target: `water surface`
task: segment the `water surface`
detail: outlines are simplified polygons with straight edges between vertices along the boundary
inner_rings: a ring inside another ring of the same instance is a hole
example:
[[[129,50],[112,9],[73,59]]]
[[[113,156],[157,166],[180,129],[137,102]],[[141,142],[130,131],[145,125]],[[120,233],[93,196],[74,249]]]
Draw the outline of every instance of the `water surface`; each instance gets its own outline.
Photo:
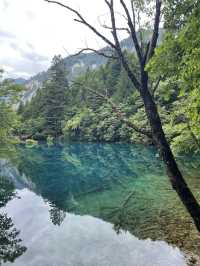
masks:
[[[7,250],[17,250],[14,255],[4,252],[4,259],[8,261],[14,260],[13,264],[7,261],[6,265],[26,266],[65,265],[114,265],[119,266],[186,265],[183,255],[179,248],[183,250],[189,250],[197,254],[200,247],[198,235],[190,219],[169,183],[161,163],[154,148],[137,145],[115,144],[68,143],[64,145],[48,146],[44,144],[31,148],[20,146],[10,152],[6,149],[0,153],[0,175],[7,179],[10,186],[4,184],[8,196],[0,206],[2,215],[6,213],[8,219],[12,219],[13,227],[18,232],[9,244]],[[200,199],[199,190],[200,181],[199,174],[200,165],[198,155],[179,158],[179,164],[196,196]],[[0,262],[3,261],[3,255],[0,255]],[[9,230],[13,230],[11,225]]]

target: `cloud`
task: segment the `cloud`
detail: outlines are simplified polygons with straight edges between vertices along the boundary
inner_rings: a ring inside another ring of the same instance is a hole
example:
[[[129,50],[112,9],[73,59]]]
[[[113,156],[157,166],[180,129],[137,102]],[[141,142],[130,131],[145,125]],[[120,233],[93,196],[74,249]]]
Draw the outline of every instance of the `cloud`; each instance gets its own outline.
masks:
[[[26,75],[33,75],[48,68],[51,60],[55,54],[60,54],[64,57],[67,56],[65,49],[71,54],[77,52],[78,48],[84,48],[87,40],[88,47],[99,49],[106,45],[102,40],[99,39],[92,33],[82,25],[74,22],[74,16],[66,10],[58,6],[51,4],[49,4],[42,0],[36,0],[32,1],[24,0],[0,0],[0,15],[1,21],[0,38],[1,42],[0,53],[0,65],[5,65],[14,69],[13,71],[8,72],[8,75],[17,75],[20,73],[26,73]],[[92,25],[96,27],[98,24],[98,15],[105,14],[107,13],[106,4],[101,0],[62,0],[75,8],[79,9]],[[109,30],[108,32],[109,38],[112,38]]]
[[[3,6],[4,11],[8,9],[9,5],[9,2],[6,0],[2,0]]]
[[[20,77],[27,78],[32,76],[36,73],[42,72],[43,70],[47,69],[50,62],[45,62],[37,61],[39,62],[30,61],[29,59],[25,58],[21,58],[20,60],[16,60],[11,58],[5,58],[1,60],[2,62],[1,66],[2,66],[5,71],[5,77],[9,77],[16,78]]]
[[[0,50],[0,65],[5,71],[5,77],[14,77],[12,78],[22,77],[26,78],[32,76],[37,73],[38,73],[47,69],[50,63],[50,57],[42,55],[38,53],[34,50],[33,46],[29,45],[25,43],[20,44],[16,41],[5,40]]]
[[[49,57],[42,55],[41,55],[34,51],[34,50],[33,46],[29,45],[27,45],[27,46],[25,49],[20,47],[17,43],[12,43],[14,42],[10,43],[10,46],[16,51],[20,53],[22,58],[27,60],[34,61],[38,62],[49,61]],[[27,51],[27,49],[28,47],[29,51]]]
[[[35,15],[32,11],[28,10],[26,11],[26,15],[29,20],[33,20],[36,19],[36,13]]]
[[[3,30],[0,30],[0,37],[1,41],[3,39],[15,39],[16,37],[14,34]]]

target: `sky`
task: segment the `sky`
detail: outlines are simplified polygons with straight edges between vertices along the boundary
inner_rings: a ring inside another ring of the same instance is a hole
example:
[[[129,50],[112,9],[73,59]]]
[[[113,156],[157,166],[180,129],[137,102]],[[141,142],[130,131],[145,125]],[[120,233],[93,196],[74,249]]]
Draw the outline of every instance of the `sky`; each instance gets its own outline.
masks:
[[[47,3],[43,0],[0,0],[0,66],[5,70],[5,77],[17,78],[19,77],[28,78],[38,73],[47,69],[50,65],[51,60],[54,55],[59,54],[65,57],[76,52],[81,48],[90,47],[98,49],[106,45],[84,26],[74,21],[75,16],[71,14],[68,10],[62,8],[56,5]],[[83,14],[92,25],[99,26],[99,21],[108,23],[108,10],[103,0],[62,0],[62,3],[68,4],[77,9]],[[118,20],[121,24],[122,17],[120,15]],[[108,37],[110,33],[106,33]]]

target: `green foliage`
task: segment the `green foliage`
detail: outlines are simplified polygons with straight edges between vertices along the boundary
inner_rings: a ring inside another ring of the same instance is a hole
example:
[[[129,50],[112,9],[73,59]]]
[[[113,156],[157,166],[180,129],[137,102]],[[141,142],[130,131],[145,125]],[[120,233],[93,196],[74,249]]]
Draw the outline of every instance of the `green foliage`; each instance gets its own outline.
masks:
[[[66,68],[63,59],[59,56],[55,56],[52,61],[51,67],[49,71],[49,75],[48,80],[44,83],[43,88],[39,89],[35,97],[28,103],[24,107],[22,103],[19,107],[18,112],[22,117],[23,125],[21,129],[20,134],[26,138],[27,136],[38,140],[45,139],[49,136],[56,137],[60,136],[62,133],[62,122],[64,119],[64,112],[66,105],[66,96],[68,85]]]
[[[16,105],[22,92],[23,92],[24,88],[23,86],[14,84],[14,83],[9,80],[4,80],[0,82],[0,144],[3,144],[9,142],[13,137],[20,125],[18,116],[17,115],[15,109],[16,109]],[[0,74],[3,75],[3,69],[2,71],[1,69]]]
[[[99,108],[95,110],[89,109],[85,109],[77,112],[71,119],[66,122],[63,133],[66,137],[75,139],[93,141],[104,141],[108,142],[125,141],[130,141],[132,130],[122,123],[118,118],[112,111],[109,105],[105,104]]]
[[[177,30],[183,27],[187,22],[188,17],[192,14],[193,10],[197,4],[198,2],[198,0],[166,0],[164,9],[165,25],[164,23],[165,28],[172,30]]]
[[[22,85],[18,85],[9,80],[5,79],[0,84],[0,102],[5,102],[10,105],[15,104],[17,103],[21,96],[23,91],[24,91],[24,87]]]
[[[83,75],[76,78],[70,87],[67,94],[67,103],[65,119],[63,126],[63,132],[66,138],[68,138],[91,141],[104,141],[109,142],[124,141],[129,142],[133,139],[137,139],[133,135],[133,130],[123,123],[112,109],[110,104],[108,103],[108,99],[112,99],[112,101],[118,105],[124,116],[128,118],[140,108],[141,104],[138,94],[128,78],[126,73],[117,60],[108,60],[107,64],[96,70],[89,70]],[[131,68],[132,66],[137,73],[137,65],[134,56],[130,55],[126,52],[125,54],[130,62]],[[133,101],[134,105],[131,105]]]
[[[53,137],[49,136],[47,138],[47,142],[48,146],[54,145],[53,144]]]
[[[64,69],[63,61],[57,57],[53,62],[50,73],[49,79],[31,102],[19,108],[19,113],[22,117],[21,134],[36,139],[42,139],[48,136],[55,137],[62,135],[67,139],[90,141],[97,141],[116,142],[120,141],[131,142],[150,142],[147,138],[138,134],[119,119],[118,115],[109,102],[109,98],[117,106],[122,114],[139,128],[149,128],[142,102],[139,93],[133,86],[121,64],[118,60],[108,60],[106,64],[96,69],[89,69],[83,74],[78,76],[71,84],[67,86],[66,75]],[[150,81],[152,92],[158,107],[165,131],[173,149],[177,153],[189,150],[197,152],[200,148],[200,73],[200,32],[199,7],[197,1],[189,0],[180,1],[174,0],[168,0],[164,2],[165,36],[163,43],[156,49],[154,56],[148,64],[147,69],[150,74]],[[134,71],[135,75],[139,78],[139,66],[134,53],[123,52],[130,66]],[[147,1],[136,1],[137,9],[143,11],[147,9],[150,16],[153,10],[153,5],[148,5]],[[145,34],[148,35],[148,25],[143,25],[140,30],[139,35],[143,34],[145,46]],[[155,92],[153,89],[158,79],[162,79]]]
[[[161,46],[157,49],[154,57],[149,64],[148,67],[151,73],[152,79],[156,79],[160,76],[163,77],[161,84],[156,93],[156,98],[159,103],[167,108],[170,120],[169,124],[165,123],[165,129],[171,141],[171,145],[175,152],[200,151],[200,71],[200,38],[199,27],[200,29],[199,13],[200,9],[197,7],[189,18],[187,24],[175,35],[171,33],[167,34],[165,40]]]
[[[26,147],[31,148],[35,146],[37,146],[38,142],[32,139],[27,139],[26,142]]]
[[[0,101],[0,122],[1,120],[0,127],[0,144],[2,144],[8,142],[11,138],[13,134],[12,134],[18,126],[18,119],[15,112],[13,111],[12,107],[5,103],[1,103]]]
[[[108,60],[107,64],[96,70],[92,70],[88,69],[85,74],[77,77],[69,87],[63,92],[63,86],[58,86],[60,81],[64,81],[63,74],[58,78],[56,73],[50,72],[49,81],[45,84],[43,88],[39,90],[34,98],[24,106],[21,104],[18,111],[22,118],[22,126],[20,132],[21,136],[36,139],[41,139],[51,136],[55,137],[64,134],[65,138],[93,141],[130,141],[133,133],[133,131],[121,122],[111,108],[107,101],[98,95],[104,95],[108,98],[112,98],[115,103],[121,105],[121,109],[128,117],[137,110],[138,95],[136,95],[136,90],[132,86],[130,81],[121,66],[120,62],[113,60]],[[137,69],[134,56],[126,55],[133,68]],[[129,101],[134,101],[135,106],[133,108],[128,105]],[[58,110],[54,109],[56,101],[60,107]],[[59,121],[54,125],[52,122]],[[51,121],[50,117],[53,117],[53,121]],[[61,70],[64,69],[62,64]],[[57,65],[53,69],[57,69]]]
[[[66,98],[66,90],[68,86],[68,84],[66,76],[67,75],[66,70],[63,59],[59,56],[55,56],[53,59],[51,68],[50,69],[50,76],[43,89],[45,92],[43,110],[43,114],[45,121],[45,133],[46,135],[50,135],[56,137],[62,134],[61,122],[64,120],[64,113]]]
[[[21,124],[20,128],[18,129],[18,133],[21,138],[31,138],[35,139],[42,140],[44,139],[43,132],[42,132],[44,128],[44,124],[45,124],[44,118],[40,117],[36,118],[33,118],[26,120],[22,123]]]

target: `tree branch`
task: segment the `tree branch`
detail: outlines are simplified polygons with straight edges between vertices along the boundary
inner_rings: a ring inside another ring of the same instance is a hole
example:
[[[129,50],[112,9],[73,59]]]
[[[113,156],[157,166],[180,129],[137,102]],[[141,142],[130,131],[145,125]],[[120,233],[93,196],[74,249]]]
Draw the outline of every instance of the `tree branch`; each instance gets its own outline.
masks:
[[[152,135],[150,131],[146,130],[147,129],[137,127],[136,125],[126,118],[119,108],[119,107],[115,105],[111,99],[103,94],[100,93],[92,89],[88,88],[87,88],[89,91],[101,98],[108,103],[111,107],[113,112],[116,113],[117,116],[120,120],[121,121],[138,133],[139,133],[146,136],[151,139],[152,139]]]
[[[152,139],[152,135],[150,131],[146,130],[147,129],[137,127],[134,123],[127,119],[123,113],[117,105],[115,105],[113,101],[108,96],[96,91],[97,90],[92,89],[88,87],[87,86],[87,90],[93,94],[91,95],[95,95],[101,99],[106,102],[111,106],[112,110],[117,116],[120,120],[121,121],[138,133],[139,133],[146,136],[150,139]],[[79,82],[75,82],[72,84],[76,84],[80,86],[84,86],[84,84]]]
[[[132,21],[130,14],[126,5],[124,1],[125,0],[120,0],[121,4],[123,7],[127,17],[128,21],[128,25],[130,29],[131,33],[131,35],[136,51],[140,64],[142,64],[143,60],[142,52],[138,42],[137,35],[135,29],[134,23]],[[133,9],[133,4],[132,7]]]
[[[159,77],[152,90],[152,94],[154,98],[154,96],[156,91],[159,86],[161,79],[162,81],[162,76],[159,76]]]
[[[131,5],[133,17],[133,26],[135,30],[136,23],[135,12],[133,0],[131,0]]]
[[[75,21],[86,25],[89,28],[98,36],[105,42],[114,49],[116,49],[115,45],[107,38],[103,35],[95,28],[83,18],[83,17],[78,11],[74,9],[69,6],[65,5],[58,1],[50,0],[43,0],[46,2],[56,4],[62,7],[67,9],[73,13],[79,18],[77,19],[75,19]]]
[[[157,44],[159,33],[159,26],[161,14],[161,9],[162,1],[160,0],[156,0],[156,11],[154,23],[154,27],[152,37],[149,48],[148,49],[147,56],[147,61],[146,59],[147,63],[151,58],[153,55]]]
[[[76,53],[72,55],[69,56],[72,57],[77,56],[81,54],[85,51],[90,51],[95,53],[106,58],[110,59],[114,59],[116,60],[120,58],[118,56],[110,55],[106,54],[100,50],[98,50],[91,48],[84,48],[82,49]]]
[[[67,9],[73,13],[79,18],[74,20],[85,25],[90,29],[99,37],[103,40],[111,47],[115,50],[119,56],[119,58],[121,61],[123,66],[127,72],[128,76],[138,91],[139,89],[140,91],[141,86],[140,82],[137,79],[131,70],[123,54],[117,34],[117,29],[115,23],[115,18],[113,6],[113,0],[109,0],[111,1],[105,0],[105,2],[108,6],[110,10],[111,19],[112,25],[112,32],[115,42],[115,44],[113,43],[103,35],[95,28],[85,20],[81,14],[76,10],[72,8],[69,6],[65,5],[58,1],[50,0],[43,0],[49,3],[53,3],[58,5]]]
[[[148,41],[145,54],[144,57],[144,63],[148,62],[147,61],[148,53],[150,45],[150,41]]]
[[[139,89],[140,91],[141,86],[139,81],[138,81],[136,77],[131,70],[127,62],[126,58],[125,58],[122,50],[120,44],[117,34],[115,19],[115,16],[113,4],[113,0],[109,1],[111,2],[109,4],[108,1],[105,0],[110,10],[111,19],[112,27],[112,32],[115,42],[115,48],[118,54],[122,64],[128,75],[128,76],[138,91]]]
[[[130,30],[128,28],[122,27],[117,27],[116,30],[119,31],[125,31],[129,34],[130,34]],[[112,30],[112,27],[110,27],[105,24],[101,24],[102,27],[106,29]]]

